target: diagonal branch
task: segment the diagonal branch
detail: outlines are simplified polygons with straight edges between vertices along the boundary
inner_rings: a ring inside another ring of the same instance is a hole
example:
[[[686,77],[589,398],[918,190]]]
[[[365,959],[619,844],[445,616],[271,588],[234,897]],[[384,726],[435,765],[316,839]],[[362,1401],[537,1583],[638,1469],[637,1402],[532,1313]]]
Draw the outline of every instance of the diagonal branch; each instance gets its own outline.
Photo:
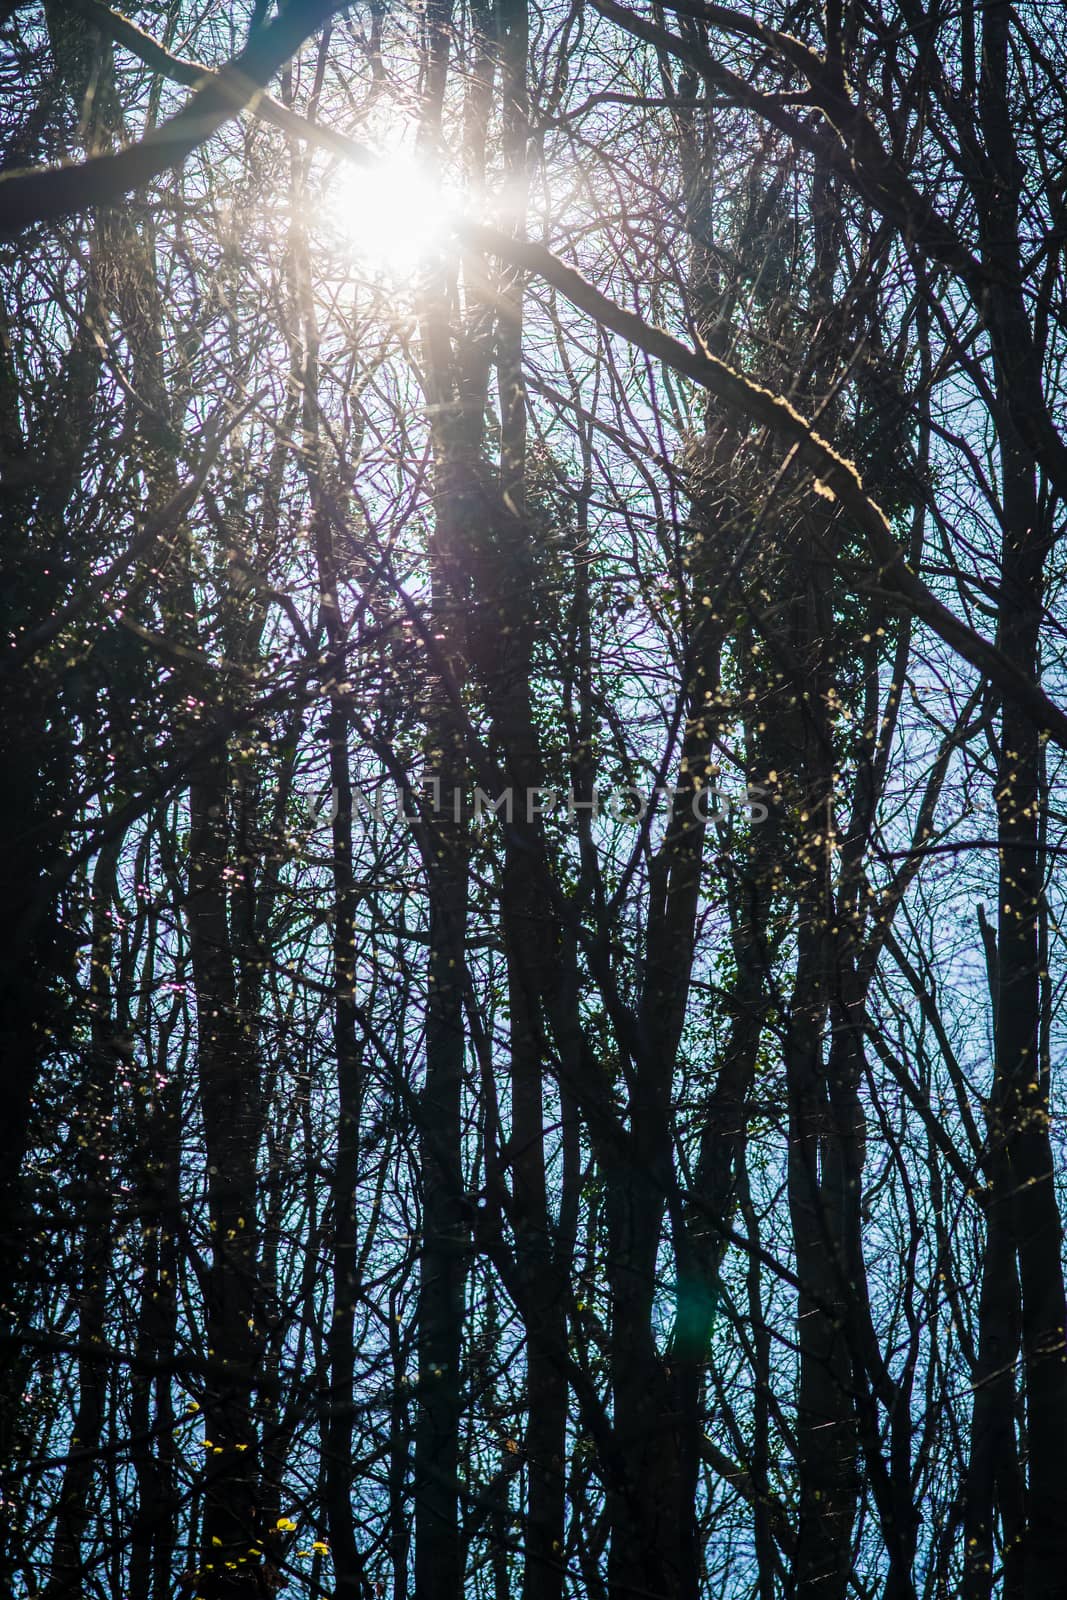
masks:
[[[712,87],[783,133],[798,148],[808,152],[897,229],[905,243],[955,273],[965,287],[1004,368],[1012,374],[1010,409],[1017,431],[1043,467],[1060,496],[1067,499],[1067,444],[1059,433],[1042,389],[1040,359],[1023,307],[1021,283],[986,237],[981,260],[975,255],[885,147],[871,119],[857,105],[824,60],[796,39],[743,18],[724,5],[678,5],[688,16],[701,12],[727,29],[763,43],[804,74],[810,87],[805,100],[822,113],[826,128],[813,127],[791,113],[777,96],[767,95],[731,71],[695,40],[684,39],[611,0],[591,0],[594,9],[639,39],[686,62]],[[985,181],[979,158],[977,177]]]
[[[911,568],[882,510],[866,493],[855,465],[840,454],[784,398],[760,386],[705,349],[697,352],[614,301],[540,244],[515,239],[491,227],[464,221],[456,228],[462,242],[487,253],[505,257],[550,283],[574,305],[651,356],[702,386],[738,414],[764,427],[796,450],[797,459],[815,475],[817,491],[837,500],[863,533],[877,568],[868,577],[931,629],[982,674],[1060,747],[1067,749],[1067,715],[1033,681],[1011,663],[1000,650],[952,613]]]
[[[36,223],[45,222],[111,202],[181,164],[220,127],[237,116],[312,32],[331,17],[338,0],[306,0],[286,7],[275,21],[264,27],[234,59],[218,71],[207,74],[181,111],[139,141],[117,152],[99,155],[54,169],[21,171],[0,176],[0,236],[14,236]]]
[[[210,78],[218,78],[219,72],[196,60],[176,56],[138,25],[99,0],[66,0],[69,6],[154,71],[169,80],[194,88]],[[312,121],[289,108],[262,90],[241,108],[256,118],[294,137],[306,140],[345,159],[364,165],[376,160],[372,151],[346,135]]]

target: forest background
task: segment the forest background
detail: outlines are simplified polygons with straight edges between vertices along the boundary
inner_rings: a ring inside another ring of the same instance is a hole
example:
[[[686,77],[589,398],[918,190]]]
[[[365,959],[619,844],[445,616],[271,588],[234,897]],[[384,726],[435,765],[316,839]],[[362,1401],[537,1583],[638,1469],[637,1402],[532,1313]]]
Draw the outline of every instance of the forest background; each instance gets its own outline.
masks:
[[[95,0],[0,5],[0,741],[0,1025],[1,1583],[17,1598],[485,1600],[1057,1599],[1067,1571],[1067,1348],[1063,1265],[1064,707],[1067,285],[1067,22],[1042,0],[779,0],[757,7],[682,0],[151,1],[120,13]]]

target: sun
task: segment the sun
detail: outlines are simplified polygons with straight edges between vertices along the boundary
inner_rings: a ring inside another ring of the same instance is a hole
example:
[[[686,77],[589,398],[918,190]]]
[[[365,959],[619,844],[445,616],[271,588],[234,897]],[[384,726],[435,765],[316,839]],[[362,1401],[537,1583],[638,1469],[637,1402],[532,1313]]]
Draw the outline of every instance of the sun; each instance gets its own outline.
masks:
[[[328,222],[350,253],[378,275],[397,281],[410,276],[440,249],[458,212],[457,198],[448,192],[414,155],[397,153],[382,157],[372,165],[346,167],[331,183],[325,201]]]

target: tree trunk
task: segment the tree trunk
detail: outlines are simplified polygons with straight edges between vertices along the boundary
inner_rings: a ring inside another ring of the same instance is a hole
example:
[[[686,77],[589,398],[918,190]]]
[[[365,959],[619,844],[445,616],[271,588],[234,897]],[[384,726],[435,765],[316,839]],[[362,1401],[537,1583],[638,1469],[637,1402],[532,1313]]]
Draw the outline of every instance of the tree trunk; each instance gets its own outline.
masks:
[[[1018,1254],[1027,1421],[1027,1522],[1024,1586],[1025,1600],[1050,1600],[1061,1591],[1067,1563],[1067,1480],[1062,1467],[1063,1440],[1067,1435],[1067,1317],[1062,1260],[1062,1227],[1056,1195],[1049,1117],[1049,1092],[1040,1070],[1041,969],[1039,919],[1043,888],[1040,815],[1041,737],[1025,714],[1008,700],[1002,716],[996,778],[999,860],[995,1089],[991,1100],[997,1109],[1005,1188],[994,1190],[992,1206],[1009,1210]],[[1023,168],[1013,136],[1009,89],[1012,13],[1007,0],[996,0],[984,10],[979,104],[982,129],[992,168],[983,201],[983,253],[1001,279],[990,291],[989,320],[1002,415],[999,420],[1003,521],[997,643],[1007,659],[1035,684],[1040,680],[1039,646],[1049,534],[1038,494],[1036,462],[1024,440],[1031,434],[1032,343],[1021,286],[1020,195]]]
[[[94,1523],[93,1484],[97,1476],[107,1407],[107,1369],[91,1350],[105,1343],[108,1275],[112,1244],[114,1135],[118,1022],[115,1014],[112,976],[116,957],[111,927],[119,845],[111,845],[97,860],[92,879],[91,1014],[91,1050],[88,1079],[77,1128],[82,1197],[87,1216],[83,1240],[78,1305],[77,1403],[67,1461],[59,1491],[49,1579],[43,1595],[48,1600],[85,1593],[92,1569],[85,1562],[85,1541]]]
[[[227,753],[223,750],[202,759],[190,785],[189,885],[186,906],[196,998],[200,1103],[204,1130],[211,1251],[205,1289],[204,1328],[208,1362],[203,1410],[205,1427],[204,1501],[200,1570],[189,1582],[188,1592],[212,1600],[233,1600],[259,1591],[265,1530],[260,1526],[258,1440],[254,1417],[254,1381],[263,1344],[257,1323],[257,1156],[259,1140],[258,1079],[254,1018],[240,1009],[227,907],[227,884],[233,868],[230,845],[232,796]]]

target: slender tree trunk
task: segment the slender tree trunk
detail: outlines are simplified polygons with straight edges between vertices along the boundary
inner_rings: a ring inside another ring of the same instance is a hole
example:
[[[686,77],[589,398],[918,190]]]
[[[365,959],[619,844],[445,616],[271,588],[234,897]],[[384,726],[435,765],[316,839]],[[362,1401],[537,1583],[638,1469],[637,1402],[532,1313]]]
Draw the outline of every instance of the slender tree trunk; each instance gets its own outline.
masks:
[[[546,1186],[544,1081],[551,1064],[546,1055],[540,993],[530,968],[531,944],[554,940],[553,929],[535,914],[543,902],[531,853],[507,833],[501,905],[508,962],[508,1003],[510,1015],[512,1192],[516,1264],[525,1284],[527,1409],[525,1441],[527,1491],[522,1586],[523,1600],[558,1600],[562,1594],[565,1499],[564,1465],[568,1388],[562,1357],[566,1344],[565,1286],[560,1279]],[[543,780],[531,709],[532,637],[531,596],[519,576],[533,567],[525,502],[526,395],[522,351],[524,277],[520,271],[502,266],[497,318],[498,385],[501,423],[500,499],[496,535],[501,547],[493,571],[486,573],[486,607],[499,615],[504,643],[487,692],[507,777],[517,791],[521,808],[526,792]],[[501,0],[496,9],[500,66],[499,94],[508,228],[522,235],[525,228],[528,21],[526,0]]]
[[[200,1104],[203,1122],[211,1248],[205,1292],[205,1335],[209,1362],[203,1410],[206,1438],[200,1571],[190,1580],[189,1593],[213,1600],[255,1594],[260,1582],[264,1530],[260,1527],[258,1441],[254,1418],[253,1385],[263,1342],[257,1319],[257,1225],[258,1085],[254,1019],[239,1008],[227,898],[233,798],[227,754],[224,749],[201,760],[190,787],[189,883],[186,907],[196,999]]]
[[[180,1498],[176,1483],[175,1414],[170,1375],[165,1369],[174,1356],[177,1337],[180,1205],[181,1117],[181,1083],[174,1078],[174,1064],[167,1051],[172,1039],[164,1032],[157,1060],[159,1074],[168,1079],[155,1091],[147,1105],[139,1106],[135,1183],[146,1201],[143,1273],[138,1317],[137,1356],[148,1367],[161,1362],[162,1373],[131,1371],[131,1404],[132,1458],[137,1484],[137,1503],[131,1526],[129,1600],[170,1600]]]
[[[321,471],[317,422],[308,414],[305,421],[305,446],[314,452],[313,527],[330,664],[327,686],[330,698],[326,727],[333,803],[332,840],[334,905],[332,944],[333,1035],[337,1080],[337,1151],[331,1187],[333,1227],[333,1313],[327,1337],[330,1368],[329,1413],[326,1430],[325,1500],[338,1600],[369,1592],[364,1560],[358,1541],[352,1503],[356,1348],[355,1315],[360,1291],[358,1189],[363,1078],[362,1051],[356,1015],[356,890],[353,866],[353,791],[348,750],[349,716],[345,703],[350,690],[341,688],[352,670],[345,660],[345,634],[340,608],[334,529],[318,475]],[[308,367],[305,377],[305,406],[317,408],[317,345],[310,294],[306,303]]]
[[[435,686],[427,727],[429,774],[439,785],[445,811],[430,822],[430,917],[427,986],[425,1082],[419,1107],[422,1229],[418,1315],[418,1411],[415,1434],[415,1590],[427,1600],[459,1600],[463,1587],[458,1501],[460,1426],[462,1407],[461,1357],[467,1229],[462,1196],[462,1091],[465,1042],[462,989],[468,888],[468,849],[465,823],[449,814],[454,795],[464,789],[465,766],[457,717],[443,685]],[[460,533],[453,519],[459,507],[451,497],[446,470],[438,507],[436,537],[439,553]],[[437,568],[434,599],[438,633],[459,601],[450,574]],[[459,658],[449,650],[449,664],[455,671]]]
[[[813,560],[807,571],[787,561],[786,593],[793,593],[793,625],[777,704],[786,741],[779,753],[778,770],[795,775],[794,805],[801,818],[793,851],[787,841],[797,908],[797,958],[785,1045],[789,1122],[788,1195],[798,1281],[797,1332],[799,1351],[797,1418],[799,1521],[791,1591],[800,1600],[845,1600],[852,1564],[852,1534],[859,1488],[856,1421],[844,1291],[846,1281],[845,1204],[851,1199],[845,1185],[859,1180],[843,1173],[824,1049],[832,976],[831,923],[832,756],[825,710],[828,686],[821,651],[831,632],[825,567]]]
[[[1019,1280],[999,1105],[991,1101],[987,1116],[989,1194],[978,1316],[978,1342],[963,1515],[965,1600],[991,1600],[996,1566],[995,1534],[998,1511],[1001,1519],[1005,1600],[1021,1600],[1021,1563],[1025,1522],[1024,1483],[1018,1457],[1016,1430],[1017,1389],[1016,1370],[1021,1336]],[[999,994],[998,956],[995,932],[979,906],[979,921],[986,952],[995,1045]],[[994,1096],[1000,1085],[994,1072]]]
[[[329,1377],[323,1433],[323,1491],[337,1598],[347,1600],[370,1592],[364,1558],[358,1539],[352,1500],[352,1465],[355,1427],[356,1309],[360,1292],[358,1190],[363,1078],[362,1049],[358,1027],[355,960],[357,895],[353,863],[353,791],[348,745],[351,662],[347,659],[335,521],[341,508],[329,489],[320,425],[320,339],[304,218],[307,212],[306,155],[293,144],[290,149],[294,203],[290,241],[295,309],[300,329],[299,342],[294,337],[291,361],[301,389],[303,462],[309,489],[312,539],[319,580],[319,627],[327,642],[323,682],[328,698],[326,726],[330,780],[333,899],[331,978],[333,991],[332,1024],[337,1100],[337,1147],[330,1194],[333,1225],[332,1312],[326,1335]],[[319,45],[319,79],[327,61],[331,31],[327,29]]]
[[[1047,1092],[1040,1070],[1039,1033],[1041,1006],[1038,920],[1043,887],[1038,815],[1040,756],[1039,736],[1015,707],[1007,705],[1003,716],[997,778],[999,858],[998,981],[994,1107],[994,1185],[990,1226],[999,1237],[1009,1218],[1018,1253],[1022,1342],[1025,1368],[1028,1472],[1025,1594],[1028,1600],[1048,1600],[1059,1591],[1067,1559],[1067,1488],[1062,1470],[1062,1440],[1067,1432],[1067,1362],[1061,1220],[1056,1199]],[[1002,558],[1002,619],[998,642],[1007,656],[1036,679],[1038,631],[1041,619],[1043,546],[1037,521],[1039,513],[1030,473],[1009,461],[1005,467],[1005,541]],[[1013,1273],[1006,1271],[997,1289],[990,1285],[992,1322],[1011,1321]]]
[[[87,1215],[82,1247],[78,1308],[77,1401],[68,1458],[58,1496],[49,1580],[44,1592],[46,1600],[83,1594],[90,1580],[84,1543],[94,1523],[93,1485],[97,1477],[107,1406],[107,1369],[91,1351],[105,1342],[108,1274],[111,1255],[113,1206],[112,1181],[117,1054],[112,975],[115,961],[112,920],[118,845],[111,845],[97,860],[92,879],[91,1014],[91,1051],[88,1079],[77,1128],[82,1196]]]
[[[445,670],[432,672],[426,727],[426,771],[432,796],[425,855],[429,880],[429,951],[426,975],[425,1081],[419,1105],[422,1231],[417,1322],[418,1390],[414,1459],[415,1531],[415,1592],[429,1600],[458,1600],[464,1590],[458,1495],[462,1395],[461,1360],[467,1232],[462,1197],[462,1093],[465,1040],[463,1001],[469,858],[466,825],[455,809],[466,785],[461,713],[450,696],[465,674],[461,619],[466,602],[464,559],[469,516],[479,514],[470,497],[470,443],[455,383],[444,293],[427,307],[424,320],[429,402],[438,407],[435,440],[434,528],[430,554],[433,631]],[[423,146],[436,152],[452,25],[451,0],[435,0],[427,9],[428,51]]]
[[[996,783],[999,859],[995,1091],[1006,1188],[993,1195],[993,1206],[1009,1208],[1018,1256],[1026,1398],[1027,1474],[1024,1592],[1027,1600],[1048,1600],[1061,1593],[1067,1564],[1067,1481],[1061,1456],[1067,1431],[1067,1312],[1062,1261],[1063,1230],[1056,1197],[1047,1087],[1040,1069],[1041,969],[1039,922],[1044,881],[1039,810],[1041,782],[1040,736],[1020,709],[1007,702],[1002,717]],[[984,9],[979,103],[982,128],[991,167],[983,208],[984,253],[1001,279],[990,291],[989,317],[1001,409],[1000,436],[1003,512],[998,643],[1005,656],[1033,683],[1040,679],[1039,641],[1044,599],[1044,566],[1050,544],[1037,488],[1036,463],[1024,440],[1033,430],[1026,409],[1031,391],[1032,342],[1021,286],[1020,199],[1022,164],[1015,144],[1009,95],[1012,13],[1007,0],[995,0]]]

